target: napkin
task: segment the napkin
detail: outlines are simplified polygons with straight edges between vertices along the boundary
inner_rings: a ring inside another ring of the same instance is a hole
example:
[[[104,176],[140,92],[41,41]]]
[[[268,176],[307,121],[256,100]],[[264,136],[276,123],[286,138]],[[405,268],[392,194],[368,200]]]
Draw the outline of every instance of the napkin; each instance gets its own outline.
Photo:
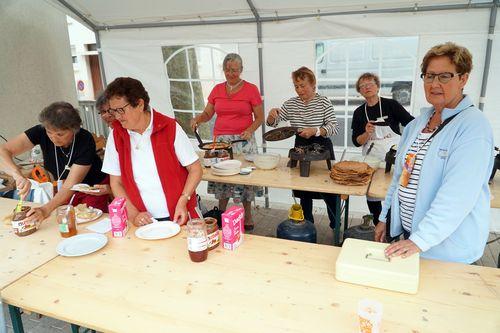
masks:
[[[106,233],[110,231],[111,231],[111,222],[109,218],[104,218],[100,220],[100,221],[90,225],[85,228],[94,232],[101,233]]]

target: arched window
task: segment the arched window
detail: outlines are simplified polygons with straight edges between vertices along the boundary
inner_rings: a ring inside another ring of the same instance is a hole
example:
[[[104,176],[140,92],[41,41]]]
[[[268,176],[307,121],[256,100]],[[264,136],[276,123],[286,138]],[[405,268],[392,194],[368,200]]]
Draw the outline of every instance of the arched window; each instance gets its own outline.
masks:
[[[191,119],[195,116],[203,111],[212,88],[218,83],[225,81],[222,68],[222,63],[225,56],[231,52],[237,52],[237,45],[229,44],[221,45],[201,45],[167,46],[162,48],[165,70],[168,81],[170,100],[174,113],[176,119],[190,137],[195,137],[189,125]],[[206,140],[210,140],[212,136],[212,131],[215,116],[209,123],[202,124],[199,129],[200,136]]]

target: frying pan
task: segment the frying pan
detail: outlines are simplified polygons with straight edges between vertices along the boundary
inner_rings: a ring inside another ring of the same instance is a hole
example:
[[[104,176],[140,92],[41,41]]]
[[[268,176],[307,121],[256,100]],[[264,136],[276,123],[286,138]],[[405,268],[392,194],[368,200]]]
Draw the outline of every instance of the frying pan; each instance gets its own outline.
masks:
[[[274,129],[269,131],[264,134],[264,139],[267,141],[277,141],[286,139],[291,137],[295,135],[302,130],[302,128],[293,126],[290,126],[286,127],[282,127]]]
[[[203,143],[203,142],[197,130],[197,127],[195,127],[194,132],[197,139],[199,143],[198,147],[203,150],[215,150],[228,149],[233,146],[232,145],[233,143],[242,142],[247,142],[247,140],[242,139],[225,142],[226,141],[215,142],[215,146],[214,148],[214,143],[212,142]]]

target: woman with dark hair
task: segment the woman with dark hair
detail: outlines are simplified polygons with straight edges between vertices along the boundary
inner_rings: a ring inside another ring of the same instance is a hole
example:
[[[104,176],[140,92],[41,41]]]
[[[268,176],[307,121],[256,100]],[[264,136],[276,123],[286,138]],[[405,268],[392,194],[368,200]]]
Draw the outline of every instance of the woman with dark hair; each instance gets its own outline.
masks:
[[[140,81],[127,77],[119,77],[107,86],[105,94],[110,106],[109,111],[116,119],[108,139],[102,170],[110,175],[111,188],[115,197],[123,197],[127,199],[128,217],[136,227],[152,223],[154,218],[158,220],[171,220],[183,225],[189,217],[198,217],[196,210],[196,196],[194,192],[201,179],[202,171],[199,159],[186,134],[175,120],[151,109],[149,105],[149,95]]]
[[[102,163],[95,150],[95,143],[91,133],[80,127],[82,122],[78,112],[70,103],[62,102],[55,102],[43,109],[39,116],[40,125],[35,126],[0,146],[0,166],[15,178],[20,197],[25,196],[29,192],[31,185],[30,181],[23,176],[20,169],[13,161],[14,157],[30,150],[36,145],[40,145],[44,160],[44,168],[52,174],[58,190],[56,195],[47,203],[40,207],[31,209],[28,213],[27,221],[42,221],[49,216],[52,211],[59,206],[68,202],[70,198],[75,192],[71,190],[74,184],[85,183],[91,185],[108,183],[108,177],[100,171]],[[107,196],[93,195],[77,192],[73,204],[85,203],[90,206],[107,211]]]
[[[268,126],[277,127],[281,121],[289,121],[292,126],[300,127],[301,129],[295,138],[295,146],[302,146],[314,144],[318,144],[323,146],[330,151],[331,159],[335,159],[332,142],[329,137],[337,134],[339,130],[332,103],[327,97],[319,95],[316,91],[316,79],[314,74],[308,67],[301,67],[292,73],[292,79],[297,96],[291,98],[284,102],[281,108],[275,108],[271,109],[266,121]],[[314,223],[314,218],[312,213],[313,205],[313,199],[323,199],[327,206],[327,211],[330,221],[330,227],[333,229],[335,225],[335,219],[337,215],[336,209],[336,205],[337,194],[332,194],[293,190],[294,196],[299,197],[302,208],[306,219]]]
[[[96,100],[95,106],[101,118],[106,124],[109,128],[113,128],[113,123],[115,119],[114,115],[109,112],[109,108],[110,108],[108,99],[106,97],[104,92],[100,94]]]

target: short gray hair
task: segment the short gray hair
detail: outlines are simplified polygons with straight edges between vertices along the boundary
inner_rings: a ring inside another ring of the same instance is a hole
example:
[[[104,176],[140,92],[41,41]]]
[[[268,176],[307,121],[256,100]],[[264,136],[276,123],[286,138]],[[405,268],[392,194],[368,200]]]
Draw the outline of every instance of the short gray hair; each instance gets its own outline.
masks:
[[[66,130],[70,129],[76,132],[80,129],[82,122],[79,113],[70,103],[64,102],[54,102],[48,106],[43,109],[39,115],[39,120],[43,127],[50,127],[59,130]]]
[[[98,97],[96,100],[95,106],[98,111],[101,111],[102,107],[109,102],[105,95],[103,91]]]
[[[235,61],[239,63],[240,65],[240,69],[243,69],[243,64],[241,56],[235,53],[230,53],[226,55],[223,61],[223,69],[227,69],[226,68],[227,63],[231,61]]]

